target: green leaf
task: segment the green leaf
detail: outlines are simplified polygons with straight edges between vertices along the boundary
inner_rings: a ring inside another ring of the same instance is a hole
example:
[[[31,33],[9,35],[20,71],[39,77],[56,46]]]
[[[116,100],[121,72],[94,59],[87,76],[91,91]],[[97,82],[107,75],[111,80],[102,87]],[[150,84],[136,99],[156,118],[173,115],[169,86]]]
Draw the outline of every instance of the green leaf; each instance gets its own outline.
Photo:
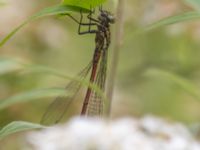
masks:
[[[74,93],[69,93],[66,89],[60,88],[50,88],[48,89],[43,89],[30,91],[26,92],[10,97],[6,99],[0,100],[0,110],[10,106],[17,103],[24,102],[28,102],[37,99],[45,98],[49,97],[64,96],[68,96]],[[71,77],[57,71],[53,69],[47,67],[36,65],[27,65],[25,71],[23,71],[23,75],[25,73],[44,73],[49,75],[53,75],[55,76],[64,78],[69,80],[73,80],[77,82],[80,82],[81,85],[88,87],[88,86],[92,88],[94,90],[100,95],[103,96],[104,101],[106,99],[103,93],[96,85],[84,80],[77,77]]]
[[[186,3],[190,5],[194,8],[198,10],[200,10],[200,1],[198,0],[184,0],[185,2]]]
[[[0,7],[5,6],[3,5],[7,5],[3,2],[0,2]]]
[[[106,1],[107,0],[63,0],[63,4],[66,5],[71,5],[80,7],[88,9],[93,8],[99,5],[100,5]]]
[[[58,6],[54,6],[49,8],[46,8],[32,16],[17,27],[13,30],[4,38],[0,41],[0,47],[2,47],[15,33],[23,27],[30,22],[40,18],[42,17],[54,15],[68,14],[72,12],[80,12],[80,10],[81,8],[76,6],[59,5]],[[84,13],[85,12],[89,12],[88,11],[87,9],[82,9]]]
[[[159,28],[159,27],[163,27],[164,26],[173,24],[187,21],[198,19],[200,18],[200,12],[196,11],[191,11],[193,12],[189,12],[183,13],[179,15],[168,17],[160,20],[154,23],[147,26],[146,26],[144,30],[147,31]]]
[[[34,90],[26,92],[10,97],[6,99],[0,100],[0,110],[10,106],[17,103],[23,102],[27,102],[37,99],[45,98],[49,97],[64,96],[70,95],[70,93],[67,93],[66,89],[60,88],[50,88],[48,89],[44,89]]]
[[[200,100],[200,89],[193,84],[188,80],[182,77],[171,72],[157,69],[150,69],[144,74],[150,77],[155,77],[156,79],[161,78],[168,80],[175,83],[177,85],[184,90],[189,94],[196,98],[196,99]]]
[[[0,139],[4,138],[9,135],[19,132],[24,131],[35,129],[45,128],[45,126],[41,126],[43,125],[28,122],[20,121],[16,121],[12,122],[5,126],[0,130]]]
[[[107,99],[104,94],[102,90],[94,83],[91,83],[86,80],[81,78],[80,76],[72,77],[68,76],[64,73],[62,73],[54,69],[48,67],[37,65],[27,65],[26,68],[27,68],[24,73],[26,72],[35,73],[44,73],[49,75],[53,75],[55,76],[64,78],[72,81],[79,82],[81,86],[89,87],[93,90],[98,94],[103,97],[104,102],[108,101],[107,100]]]
[[[23,64],[25,68],[24,70],[20,72],[20,74],[35,73],[39,73],[44,74],[51,75],[62,78],[69,80],[75,80],[79,82],[79,81],[81,82],[82,80],[78,78],[69,76],[65,73],[58,71],[55,69],[48,67],[40,65],[32,64]]]
[[[0,58],[0,75],[16,71],[22,69],[22,66],[18,63],[16,63],[16,61],[9,59],[4,58]]]
[[[104,101],[106,102],[107,100],[104,94],[100,88],[95,84],[93,82],[93,84],[79,77],[72,77],[68,76],[64,73],[62,73],[56,70],[49,67],[42,66],[38,65],[28,64],[23,63],[14,59],[11,59],[7,58],[8,61],[12,61],[21,65],[24,68],[17,73],[19,73],[23,74],[28,73],[44,73],[48,75],[53,75],[59,77],[60,77],[77,82],[79,82],[81,86],[89,87],[95,91],[100,95],[102,96]],[[2,100],[0,100],[0,110],[10,106],[11,105],[21,102],[26,102],[37,99],[42,98],[60,96],[67,96],[74,93],[68,93],[70,92],[65,90],[67,89],[60,88],[62,89],[56,88],[57,89],[53,88],[49,89],[35,90],[31,91],[22,93],[6,99]]]
[[[1,7],[7,4],[6,3],[4,0],[0,0],[0,7]]]

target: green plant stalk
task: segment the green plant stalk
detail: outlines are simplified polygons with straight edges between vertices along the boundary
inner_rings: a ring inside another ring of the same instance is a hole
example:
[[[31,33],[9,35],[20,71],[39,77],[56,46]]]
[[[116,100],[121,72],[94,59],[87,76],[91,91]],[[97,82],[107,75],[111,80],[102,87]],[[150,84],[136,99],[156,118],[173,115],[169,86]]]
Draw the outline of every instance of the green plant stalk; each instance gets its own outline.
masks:
[[[123,16],[124,8],[124,0],[119,0],[117,9],[117,13],[116,20],[117,20],[116,24],[115,33],[114,46],[112,54],[111,62],[110,69],[111,67],[108,79],[107,87],[107,91],[106,95],[108,100],[110,100],[107,103],[107,111],[106,109],[107,116],[110,116],[112,100],[114,89],[115,80],[117,69],[119,57],[120,49],[122,44],[123,38],[124,20],[124,14]]]

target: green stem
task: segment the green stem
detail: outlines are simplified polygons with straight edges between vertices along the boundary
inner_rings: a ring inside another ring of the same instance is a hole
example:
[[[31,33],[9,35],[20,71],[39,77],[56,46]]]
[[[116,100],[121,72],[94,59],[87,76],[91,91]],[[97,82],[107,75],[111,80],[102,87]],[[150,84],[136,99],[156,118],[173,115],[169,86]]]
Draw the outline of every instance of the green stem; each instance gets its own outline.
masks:
[[[108,116],[110,116],[112,100],[114,91],[114,87],[116,75],[118,63],[119,58],[119,54],[123,39],[124,20],[124,14],[123,16],[124,8],[124,0],[118,0],[117,14],[116,19],[117,20],[116,23],[115,33],[114,46],[112,54],[110,70],[109,76],[107,82],[108,80],[107,87],[107,91],[106,95],[108,100],[109,100],[107,104],[107,108],[106,112]]]

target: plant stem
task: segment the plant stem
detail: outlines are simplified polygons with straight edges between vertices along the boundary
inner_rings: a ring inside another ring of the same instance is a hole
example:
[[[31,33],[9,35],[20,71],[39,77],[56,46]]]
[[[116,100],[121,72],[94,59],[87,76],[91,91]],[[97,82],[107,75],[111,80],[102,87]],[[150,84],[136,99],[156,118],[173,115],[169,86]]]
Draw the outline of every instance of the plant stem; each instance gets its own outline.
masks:
[[[114,91],[114,87],[116,75],[118,63],[119,58],[119,54],[123,39],[124,20],[124,14],[123,16],[124,8],[124,0],[118,0],[117,13],[116,20],[115,37],[114,42],[114,46],[111,59],[110,74],[109,72],[107,87],[107,91],[106,95],[108,100],[109,100],[107,104],[107,112],[106,112],[108,116],[110,116],[112,100],[113,95]]]

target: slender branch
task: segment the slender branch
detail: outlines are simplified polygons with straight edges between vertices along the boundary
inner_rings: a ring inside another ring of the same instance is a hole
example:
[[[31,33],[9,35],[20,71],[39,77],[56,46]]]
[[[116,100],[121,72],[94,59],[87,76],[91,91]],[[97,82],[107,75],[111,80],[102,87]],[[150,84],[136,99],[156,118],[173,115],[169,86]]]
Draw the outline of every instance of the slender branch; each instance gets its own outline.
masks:
[[[106,95],[109,101],[107,104],[107,112],[106,112],[108,116],[110,116],[112,100],[113,95],[114,91],[115,78],[116,76],[117,69],[119,57],[119,54],[123,39],[124,20],[124,13],[123,15],[124,9],[124,0],[118,0],[118,4],[116,20],[117,20],[116,25],[115,31],[114,48],[112,54],[110,70],[109,77],[108,75],[107,91]]]

